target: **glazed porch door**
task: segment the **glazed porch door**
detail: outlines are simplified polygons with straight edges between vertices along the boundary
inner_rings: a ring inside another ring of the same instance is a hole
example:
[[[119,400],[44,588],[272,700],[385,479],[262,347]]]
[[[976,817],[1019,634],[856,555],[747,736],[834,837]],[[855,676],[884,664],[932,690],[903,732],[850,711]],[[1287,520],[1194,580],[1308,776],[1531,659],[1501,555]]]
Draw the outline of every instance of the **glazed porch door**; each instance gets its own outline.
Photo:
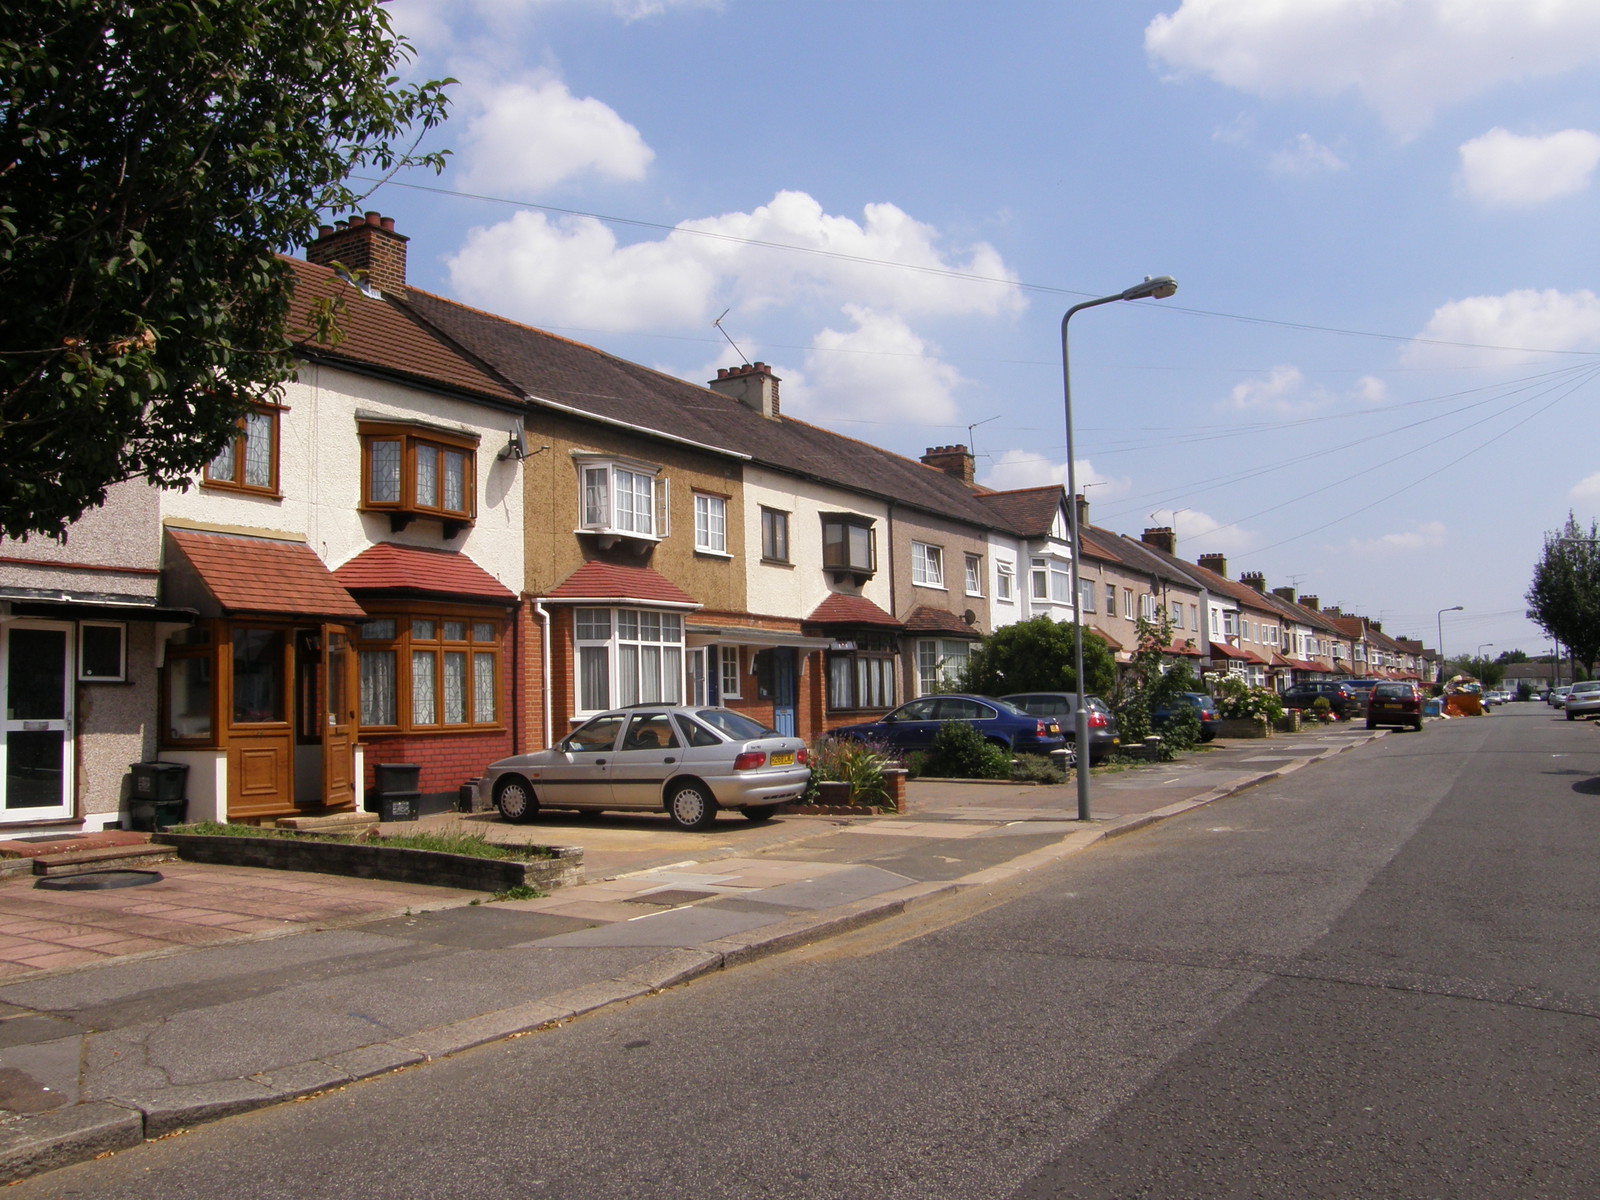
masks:
[[[73,625],[63,623],[19,622],[4,626],[0,656],[4,662],[3,720],[0,724],[0,824],[67,818],[73,816]]]
[[[356,705],[358,695],[357,660],[345,629],[336,625],[323,625],[322,630],[322,804],[329,808],[352,807],[355,800],[355,747],[358,721]]]
[[[796,725],[796,652],[791,648],[784,647],[771,650],[773,700],[774,706],[774,727],[781,735],[795,737]]]

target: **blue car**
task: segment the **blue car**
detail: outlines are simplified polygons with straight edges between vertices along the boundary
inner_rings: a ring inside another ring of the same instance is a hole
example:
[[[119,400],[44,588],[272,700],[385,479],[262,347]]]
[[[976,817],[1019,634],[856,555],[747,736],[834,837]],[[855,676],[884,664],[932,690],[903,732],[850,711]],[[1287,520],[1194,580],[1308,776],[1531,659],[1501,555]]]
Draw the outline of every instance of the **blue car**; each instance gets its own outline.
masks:
[[[1172,700],[1153,709],[1151,713],[1151,727],[1158,734],[1183,705],[1195,709],[1200,722],[1200,742],[1210,742],[1215,738],[1217,725],[1220,717],[1212,697],[1199,693],[1186,692],[1180,694]]]
[[[899,706],[877,721],[832,729],[830,736],[883,743],[902,753],[928,750],[943,723],[962,720],[976,728],[987,742],[1017,752],[1046,754],[1067,744],[1057,718],[1032,716],[1005,702],[990,697],[958,694],[943,694],[920,698]]]

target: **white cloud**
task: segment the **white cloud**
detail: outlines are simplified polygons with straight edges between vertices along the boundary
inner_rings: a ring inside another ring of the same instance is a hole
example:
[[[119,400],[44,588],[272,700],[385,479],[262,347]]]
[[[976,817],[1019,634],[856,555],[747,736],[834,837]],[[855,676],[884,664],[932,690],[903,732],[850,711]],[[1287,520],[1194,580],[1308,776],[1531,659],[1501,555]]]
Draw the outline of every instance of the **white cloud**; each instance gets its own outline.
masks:
[[[855,326],[849,330],[824,329],[814,338],[800,383],[785,382],[784,411],[812,420],[823,421],[864,417],[902,427],[950,424],[959,413],[954,394],[963,381],[959,371],[938,359],[934,348],[914,333],[901,317],[847,304],[845,312]]]
[[[1178,556],[1193,563],[1200,554],[1209,553],[1238,554],[1249,550],[1258,542],[1257,536],[1237,524],[1225,524],[1209,514],[1197,509],[1181,509],[1174,514],[1168,509],[1165,523],[1174,529]]]
[[[1281,415],[1297,415],[1340,404],[1371,406],[1383,403],[1387,398],[1387,384],[1374,376],[1365,376],[1358,379],[1348,393],[1340,394],[1318,385],[1309,385],[1298,367],[1281,365],[1271,369],[1264,377],[1247,379],[1232,387],[1226,407],[1243,412],[1262,412]]]
[[[1348,164],[1332,150],[1318,142],[1308,134],[1302,133],[1286,148],[1273,155],[1269,161],[1269,170],[1278,175],[1301,176],[1342,171]]]
[[[1588,187],[1600,161],[1600,135],[1585,130],[1570,129],[1542,137],[1523,137],[1498,127],[1460,147],[1461,168],[1460,181],[1466,194],[1483,204],[1496,207],[1531,207],[1575,194]]]
[[[1008,490],[1055,485],[1068,487],[1068,473],[1065,461],[1056,461],[1034,450],[1010,449],[994,457],[992,465],[981,481],[983,485],[998,490]],[[1099,472],[1088,459],[1076,462],[1077,487],[1091,500],[1091,521],[1093,501],[1112,499],[1127,493],[1132,485],[1129,479],[1109,476]]]
[[[453,287],[464,299],[520,319],[616,331],[704,325],[714,317],[713,306],[733,307],[747,318],[770,308],[819,307],[834,313],[846,304],[907,316],[1002,315],[1020,311],[1026,303],[998,253],[985,243],[971,248],[962,260],[941,251],[937,231],[890,204],[867,205],[862,222],[825,213],[819,203],[802,192],[779,192],[770,203],[751,211],[685,222],[660,240],[619,246],[612,232],[597,220],[521,213],[493,227],[474,229],[449,265]],[[952,272],[1002,280],[997,284],[952,278]],[[800,252],[751,243],[755,241],[802,247]],[[882,261],[912,265],[916,271],[878,265]]]
[[[1230,87],[1270,100],[1305,94],[1328,97],[1355,91],[1395,132],[1411,137],[1427,126],[1435,112],[1509,81],[1554,76],[1600,59],[1600,7],[1591,0],[1291,0],[1183,0],[1176,12],[1157,16],[1146,29],[1145,50],[1177,73],[1198,72]]]
[[[1448,529],[1441,521],[1429,521],[1414,524],[1409,530],[1393,532],[1369,539],[1352,539],[1348,544],[1348,550],[1353,553],[1365,555],[1418,551],[1437,548],[1445,545]]]
[[[487,87],[471,97],[478,110],[468,121],[457,161],[461,172],[458,181],[462,187],[513,197],[538,195],[568,180],[590,174],[621,181],[641,180],[654,156],[637,129],[599,100],[575,97],[560,80],[548,79],[537,83],[520,82]]]
[[[1595,503],[1600,502],[1600,473],[1595,473],[1584,478],[1571,488],[1569,492],[1569,499],[1576,503]]]
[[[1588,290],[1566,293],[1550,289],[1539,291],[1523,289],[1496,296],[1479,296],[1451,302],[1439,307],[1418,337],[1430,341],[1502,348],[1497,351],[1473,351],[1468,362],[1473,365],[1517,362],[1525,356],[1518,351],[1535,350],[1563,351],[1600,348],[1600,297]],[[1460,361],[1465,352],[1454,346],[1411,345],[1404,356],[1408,365],[1440,366]]]

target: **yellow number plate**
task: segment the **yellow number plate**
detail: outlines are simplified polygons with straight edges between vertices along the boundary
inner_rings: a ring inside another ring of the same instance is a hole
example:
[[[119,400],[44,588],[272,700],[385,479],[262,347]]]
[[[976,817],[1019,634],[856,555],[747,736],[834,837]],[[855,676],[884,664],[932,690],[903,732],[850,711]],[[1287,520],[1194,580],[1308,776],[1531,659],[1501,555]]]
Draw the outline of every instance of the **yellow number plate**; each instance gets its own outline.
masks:
[[[770,756],[770,764],[774,766],[782,766],[793,765],[795,761],[795,753],[791,751],[787,752],[775,753]]]

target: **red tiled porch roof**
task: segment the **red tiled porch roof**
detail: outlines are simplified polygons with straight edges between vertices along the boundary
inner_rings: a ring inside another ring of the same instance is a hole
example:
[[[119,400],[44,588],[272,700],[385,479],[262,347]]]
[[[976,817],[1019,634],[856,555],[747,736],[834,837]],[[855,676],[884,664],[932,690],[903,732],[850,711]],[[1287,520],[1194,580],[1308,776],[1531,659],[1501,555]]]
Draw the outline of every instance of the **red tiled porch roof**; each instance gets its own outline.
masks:
[[[1222,657],[1258,665],[1266,665],[1268,661],[1248,650],[1223,643],[1211,642],[1213,654]]]
[[[1090,626],[1089,631],[1102,639],[1113,652],[1126,650],[1125,645],[1107,632],[1097,626]]]
[[[806,623],[826,625],[864,625],[898,629],[904,628],[903,624],[867,598],[840,593],[831,593],[806,619]]]
[[[305,543],[268,538],[184,530],[168,528],[168,536],[194,570],[204,587],[226,613],[361,620],[366,612]]]
[[[546,602],[567,603],[635,603],[686,608],[700,608],[700,603],[652,568],[623,566],[594,560],[586,562],[543,598]]]
[[[1201,657],[1203,653],[1192,638],[1181,641],[1174,641],[1168,645],[1161,648],[1161,653],[1168,655],[1195,657]]]
[[[335,579],[351,592],[409,592],[436,595],[462,596],[514,603],[516,595],[463,553],[384,543],[369,548],[333,572]]]
[[[905,626],[908,632],[918,632],[939,633],[976,640],[983,636],[972,626],[955,613],[928,606],[917,606],[907,618]]]
[[[1323,665],[1311,660],[1291,658],[1287,660],[1290,666],[1296,669],[1321,673],[1332,673],[1333,668]]]

